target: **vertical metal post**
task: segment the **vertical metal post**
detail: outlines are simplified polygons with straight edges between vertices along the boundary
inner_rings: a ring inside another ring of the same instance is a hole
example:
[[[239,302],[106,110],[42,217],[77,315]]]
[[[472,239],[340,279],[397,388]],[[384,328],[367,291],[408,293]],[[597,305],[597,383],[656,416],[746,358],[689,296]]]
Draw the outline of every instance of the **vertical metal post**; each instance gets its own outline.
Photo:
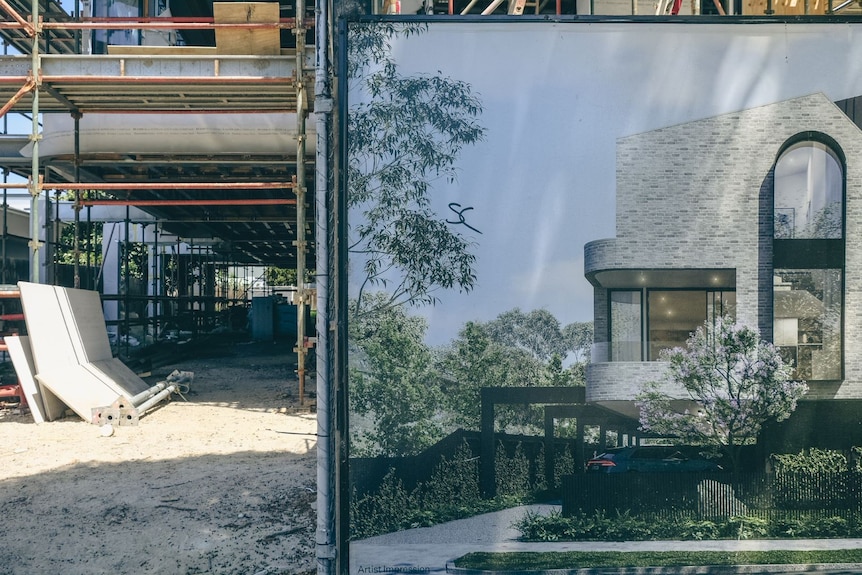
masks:
[[[60,190],[55,190],[54,193],[55,204],[54,209],[54,217],[53,222],[45,222],[50,226],[46,229],[50,229],[54,232],[52,233],[53,249],[49,250],[51,257],[52,266],[51,281],[54,285],[59,285],[59,271],[60,267],[59,254],[61,243],[61,236],[60,213],[59,207],[60,201]],[[46,193],[46,200],[49,198]]]
[[[81,190],[75,190],[74,217],[73,274],[74,272],[73,288],[81,288],[80,275],[80,236],[81,232],[80,219],[81,202],[80,202]],[[77,184],[80,180],[80,114],[73,115],[74,121],[74,177]]]
[[[153,233],[154,237],[152,252],[153,261],[152,266],[152,320],[153,338],[154,344],[158,337],[159,327],[160,297],[159,283],[161,278],[162,259],[159,250],[159,228],[158,224],[154,224],[154,229]]]
[[[8,228],[8,191],[4,186],[3,193],[3,213],[2,236],[2,283],[7,285],[8,279],[8,272],[9,264],[7,250]],[[8,114],[3,114],[3,133],[8,135]],[[8,183],[9,168],[3,168],[3,182]],[[5,39],[3,42],[3,54],[7,56],[9,44]]]
[[[39,141],[40,137],[39,118],[39,92],[41,81],[39,43],[42,29],[39,17],[39,7],[38,0],[33,0],[31,12],[34,29],[33,44],[31,55],[31,70],[35,83],[32,93],[32,128],[30,138],[33,144],[31,166],[31,177],[29,183],[29,192],[31,196],[30,225],[30,280],[34,283],[40,283],[40,251],[41,246],[39,224],[39,198],[41,190],[41,181],[39,155]]]
[[[330,339],[328,347],[331,351],[329,368],[331,395],[333,400],[331,425],[332,435],[332,473],[336,487],[332,493],[335,515],[333,519],[334,537],[336,548],[334,555],[335,572],[340,574],[349,572],[350,556],[350,484],[349,461],[350,448],[348,380],[347,371],[348,355],[347,270],[348,254],[347,189],[348,185],[343,164],[347,156],[346,142],[347,126],[347,102],[346,89],[335,90],[334,99],[337,103],[330,125],[331,146],[334,160],[331,165],[333,174],[330,196],[331,229],[328,235],[330,256],[328,268],[330,294],[327,301],[327,308],[331,313],[327,323]],[[347,78],[347,60],[344,49],[339,49],[339,56],[334,78]],[[340,48],[346,46],[348,28],[346,19],[339,19],[336,33]],[[326,24],[335,24],[331,16]],[[326,57],[329,53],[325,52],[319,57]]]
[[[130,268],[130,208],[127,204],[124,225],[123,258],[122,266],[123,282],[123,323],[125,330],[125,353],[127,357],[129,353],[130,320],[129,313]]]
[[[8,222],[8,191],[4,186],[3,193],[3,206],[2,229],[2,284],[8,284],[8,274],[7,272],[9,265],[7,254]],[[9,169],[3,169],[3,180],[5,184],[8,180]]]
[[[305,0],[297,0],[296,4],[295,27],[293,31],[295,37],[296,57],[297,115],[296,119],[297,159],[297,171],[293,186],[296,197],[297,238],[295,242],[297,257],[296,271],[297,275],[297,344],[295,350],[297,354],[297,370],[300,406],[304,406],[305,396],[306,347],[305,342],[306,324],[305,320],[307,297],[305,277],[306,272],[305,263],[307,251],[305,229],[306,224],[305,201],[305,165],[306,135],[305,131],[307,110],[305,97],[304,74],[305,42],[305,29],[304,25],[305,9]]]
[[[495,456],[494,425],[494,403],[488,392],[488,388],[483,388],[480,392],[480,476],[480,489],[482,498],[492,498],[496,495]]]
[[[150,251],[150,245],[147,239],[147,222],[141,223],[141,233],[140,240],[144,249],[146,249],[147,260],[140,259],[140,263],[142,278],[140,288],[142,292],[139,297],[142,299],[136,301],[143,302],[144,308],[142,311],[144,315],[138,317],[138,322],[141,328],[141,338],[139,341],[141,344],[146,345],[146,337],[149,326],[150,312],[149,298],[147,296],[147,282],[143,280],[146,277],[144,272],[148,272],[148,268]]]
[[[41,267],[44,267],[44,276],[42,281],[46,283],[54,283],[54,271],[51,244],[53,240],[54,225],[52,220],[53,218],[51,210],[51,197],[50,190],[43,187],[46,181],[47,171],[46,169],[40,178],[40,187],[44,192],[44,221],[41,226],[41,236],[44,240],[42,244],[44,249],[41,255],[40,260]]]
[[[328,53],[329,33],[328,0],[319,0],[315,5],[315,103],[316,119],[315,204],[317,316],[316,321],[316,348],[317,478],[317,502],[316,551],[318,575],[335,575],[337,567],[337,547],[336,510],[339,500],[337,492],[339,466],[335,444],[336,401],[334,401],[331,343],[330,319],[332,315],[330,277],[327,272],[330,268],[330,219],[334,206],[330,201],[330,142],[329,135],[332,106],[329,79],[330,70]],[[346,549],[343,556],[348,557]]]
[[[194,297],[196,294],[195,265],[195,249],[194,238],[188,239],[188,254],[187,263],[183,280],[184,291],[186,296],[186,305],[192,325],[192,336],[197,338],[198,334],[197,326],[198,324],[198,308],[197,304],[198,300]]]
[[[96,275],[94,272],[94,250],[92,212],[92,207],[87,205],[87,236],[85,244],[87,271],[87,286],[93,290],[98,290]],[[88,197],[92,196],[92,191],[87,191],[85,195]]]
[[[555,467],[556,453],[555,449],[554,416],[546,408],[544,411],[544,470],[546,486],[550,490],[556,489]]]

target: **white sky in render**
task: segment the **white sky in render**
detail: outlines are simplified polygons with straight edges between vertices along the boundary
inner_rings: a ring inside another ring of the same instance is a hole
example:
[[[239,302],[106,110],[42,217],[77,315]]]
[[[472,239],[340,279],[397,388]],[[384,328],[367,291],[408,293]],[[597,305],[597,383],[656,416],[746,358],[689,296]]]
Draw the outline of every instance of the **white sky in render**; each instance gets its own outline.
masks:
[[[487,130],[487,140],[463,150],[459,163],[460,177],[454,185],[438,184],[433,191],[435,205],[444,218],[457,221],[458,216],[447,207],[451,201],[474,209],[463,212],[467,223],[483,233],[471,235],[476,242],[478,285],[472,293],[438,292],[441,304],[417,310],[430,320],[428,343],[436,345],[450,341],[467,320],[487,321],[512,308],[549,310],[563,323],[592,320],[592,288],[583,277],[583,249],[585,242],[615,236],[615,142],[619,137],[823,91],[833,101],[862,94],[862,27],[848,24],[789,25],[781,24],[690,24],[612,23],[608,24],[504,23],[471,24],[443,22],[431,24],[427,32],[396,41],[393,53],[402,73],[441,74],[469,82],[486,109],[479,120]]]

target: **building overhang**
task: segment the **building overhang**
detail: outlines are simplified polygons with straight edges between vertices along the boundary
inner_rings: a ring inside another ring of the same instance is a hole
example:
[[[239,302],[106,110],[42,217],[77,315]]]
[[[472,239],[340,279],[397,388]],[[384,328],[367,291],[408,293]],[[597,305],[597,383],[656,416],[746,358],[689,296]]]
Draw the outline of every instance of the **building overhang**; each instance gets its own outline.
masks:
[[[594,286],[611,289],[620,288],[630,289],[639,287],[660,288],[734,288],[736,284],[736,270],[724,268],[694,269],[657,269],[634,268],[630,269],[610,269],[592,272],[587,278]]]

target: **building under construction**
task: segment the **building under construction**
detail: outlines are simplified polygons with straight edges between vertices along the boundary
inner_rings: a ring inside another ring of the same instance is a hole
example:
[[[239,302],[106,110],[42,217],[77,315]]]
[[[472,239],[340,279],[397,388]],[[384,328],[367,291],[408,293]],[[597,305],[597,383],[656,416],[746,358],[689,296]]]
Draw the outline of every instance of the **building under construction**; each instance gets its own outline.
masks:
[[[102,294],[108,328],[120,356],[141,345],[221,329],[243,329],[253,320],[257,337],[295,336],[300,382],[305,378],[304,358],[313,341],[309,320],[314,285],[313,140],[308,137],[314,83],[313,6],[267,2],[191,2],[95,0],[68,7],[52,0],[0,2],[5,53],[0,62],[0,99],[4,124],[0,162],[4,185],[1,283],[11,285],[21,280],[95,290]],[[271,302],[276,274],[264,281],[265,271],[275,269],[295,271],[289,290],[275,301],[290,307],[292,313],[277,315]],[[14,333],[18,316],[14,298],[5,299],[4,329]],[[22,193],[29,197],[29,213],[9,207]],[[251,310],[257,295],[268,316]]]

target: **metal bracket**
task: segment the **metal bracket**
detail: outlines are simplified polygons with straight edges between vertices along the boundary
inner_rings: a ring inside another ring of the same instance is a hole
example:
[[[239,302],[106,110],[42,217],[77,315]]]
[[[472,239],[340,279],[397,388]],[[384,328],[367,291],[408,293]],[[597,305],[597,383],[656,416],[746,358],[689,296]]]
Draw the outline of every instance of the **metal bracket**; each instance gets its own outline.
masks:
[[[91,423],[97,425],[111,424],[113,426],[134,426],[138,425],[140,415],[137,410],[128,399],[120,397],[109,406],[101,407],[92,409]]]
[[[317,558],[322,559],[334,560],[337,556],[336,546],[331,544],[317,544],[317,552],[316,554]]]

